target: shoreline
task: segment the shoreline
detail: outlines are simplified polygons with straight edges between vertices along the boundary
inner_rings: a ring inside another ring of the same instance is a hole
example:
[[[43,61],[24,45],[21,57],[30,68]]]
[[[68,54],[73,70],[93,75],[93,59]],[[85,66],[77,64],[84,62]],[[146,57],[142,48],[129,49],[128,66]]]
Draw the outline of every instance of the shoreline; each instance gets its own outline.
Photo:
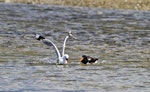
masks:
[[[131,10],[148,10],[146,11],[150,10],[150,1],[148,0],[143,0],[145,1],[139,0],[129,0],[131,1],[125,0],[113,0],[115,1],[109,0],[48,0],[50,1],[46,0],[25,0],[27,1],[21,0],[0,0],[0,2],[9,3],[18,3],[33,4],[41,4],[54,5],[69,6],[83,7],[98,8],[112,9],[116,9]]]

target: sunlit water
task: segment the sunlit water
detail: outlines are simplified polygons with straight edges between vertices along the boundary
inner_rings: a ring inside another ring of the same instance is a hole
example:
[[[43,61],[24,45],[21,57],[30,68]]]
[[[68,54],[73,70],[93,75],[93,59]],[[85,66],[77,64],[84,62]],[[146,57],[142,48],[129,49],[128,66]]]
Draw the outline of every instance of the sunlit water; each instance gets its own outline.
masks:
[[[117,10],[97,9],[89,8],[81,8],[65,7],[46,5],[34,5],[12,4],[5,4],[1,3],[0,6],[0,91],[5,92],[3,91],[22,92],[81,92],[146,92],[150,92],[150,12],[148,11]],[[35,33],[41,34],[50,39],[61,49],[64,38],[69,30],[72,30],[73,34],[79,39],[75,40],[70,38],[67,42],[66,53],[70,55],[70,59],[68,65],[62,65],[50,64],[49,62],[56,62],[56,56],[52,47],[49,48],[33,38]],[[79,60],[83,54],[89,55],[94,57],[98,57],[99,59],[98,63],[93,65],[80,65]]]

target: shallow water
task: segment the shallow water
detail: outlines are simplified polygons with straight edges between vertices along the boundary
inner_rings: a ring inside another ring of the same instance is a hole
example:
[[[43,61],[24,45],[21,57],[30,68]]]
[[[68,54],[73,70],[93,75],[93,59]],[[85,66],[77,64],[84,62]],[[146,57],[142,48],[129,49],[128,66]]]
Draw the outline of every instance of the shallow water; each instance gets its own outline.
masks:
[[[0,6],[0,74],[0,91],[11,91],[18,92],[22,91],[41,92],[64,92],[68,91],[77,92],[134,92],[149,92],[150,90],[150,31],[150,11],[116,10],[99,9],[89,8],[65,7],[46,5],[36,5],[14,4],[5,4],[1,3]],[[75,40],[70,38],[67,42],[66,53],[70,55],[69,65],[61,65],[51,64],[47,61],[56,62],[56,57],[52,47],[49,48],[33,38],[35,33],[41,34],[54,41],[60,50],[61,49],[64,38],[69,30],[72,30],[73,34],[79,39]],[[98,64],[90,65],[80,65],[79,60],[83,54],[86,54],[95,57],[99,58]]]

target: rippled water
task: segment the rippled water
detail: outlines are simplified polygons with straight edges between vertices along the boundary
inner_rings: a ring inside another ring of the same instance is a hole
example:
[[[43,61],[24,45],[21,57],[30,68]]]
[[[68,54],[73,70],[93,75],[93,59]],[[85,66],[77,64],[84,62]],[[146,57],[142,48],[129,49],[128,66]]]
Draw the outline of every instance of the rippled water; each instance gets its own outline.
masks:
[[[14,4],[6,4],[0,3],[0,71],[0,91],[29,92],[27,91],[36,92],[67,92],[65,91],[72,92],[128,92],[150,92],[150,27],[150,11],[116,10],[99,9],[89,8],[65,7],[46,5],[36,5]],[[50,64],[47,62],[50,58],[50,61],[55,61],[56,57],[53,49],[46,46],[34,39],[34,34],[36,33],[41,34],[54,41],[59,48],[61,49],[64,38],[69,30],[72,30],[73,34],[78,38],[77,40],[69,39],[67,43],[66,51],[70,56],[70,60],[68,65],[60,65]],[[99,58],[98,64],[90,65],[79,65],[79,58],[84,54],[86,54],[95,57]]]

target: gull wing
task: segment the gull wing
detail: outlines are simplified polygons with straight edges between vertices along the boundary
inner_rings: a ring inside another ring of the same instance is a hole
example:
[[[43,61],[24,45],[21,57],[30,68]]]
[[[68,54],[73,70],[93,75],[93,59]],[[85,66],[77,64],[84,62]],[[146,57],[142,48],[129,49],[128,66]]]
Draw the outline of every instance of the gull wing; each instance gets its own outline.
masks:
[[[66,44],[66,42],[69,37],[70,36],[66,36],[63,44],[62,52],[62,56],[64,56]]]
[[[57,47],[51,40],[47,39],[43,39],[42,42],[48,46],[53,46],[55,50],[56,56],[57,54],[57,58],[58,60],[61,56],[59,51]]]

